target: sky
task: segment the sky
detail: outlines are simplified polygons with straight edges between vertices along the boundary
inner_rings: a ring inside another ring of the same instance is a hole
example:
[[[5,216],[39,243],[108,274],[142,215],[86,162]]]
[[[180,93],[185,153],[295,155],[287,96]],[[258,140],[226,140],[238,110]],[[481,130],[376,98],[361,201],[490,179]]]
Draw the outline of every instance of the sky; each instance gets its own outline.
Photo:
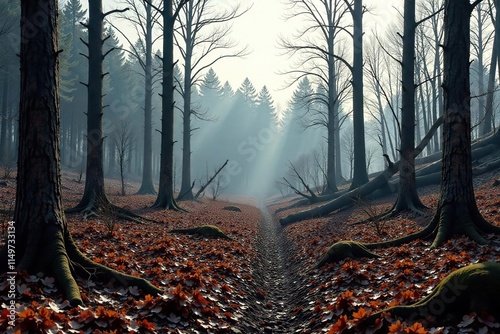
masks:
[[[228,80],[235,91],[247,76],[259,92],[265,84],[274,98],[277,107],[282,109],[286,108],[286,104],[293,92],[293,88],[285,89],[287,80],[285,76],[278,73],[286,70],[288,57],[279,54],[284,51],[278,48],[279,35],[290,36],[296,31],[296,27],[283,19],[286,7],[283,0],[254,0],[251,10],[236,21],[233,26],[233,37],[239,39],[248,45],[252,53],[243,59],[227,59],[213,67],[222,81]],[[384,29],[388,22],[392,21],[392,17],[395,13],[393,6],[401,5],[401,0],[365,0],[364,4],[370,7],[372,13],[367,13],[365,17],[366,26],[364,29],[367,34],[373,29]]]
[[[284,89],[288,78],[280,73],[288,69],[288,57],[281,55],[282,51],[278,47],[278,36],[290,36],[296,31],[296,27],[283,19],[285,11],[285,0],[256,0],[252,1],[241,1],[243,7],[252,5],[251,9],[241,17],[233,22],[231,38],[240,41],[241,45],[247,45],[251,53],[244,58],[234,59],[225,59],[213,66],[222,83],[228,81],[236,91],[247,76],[259,92],[265,84],[274,99],[276,107],[280,110],[285,109],[287,103],[293,92],[293,88]],[[364,21],[365,36],[369,36],[373,29],[383,31],[396,13],[394,7],[398,6],[400,10],[402,6],[402,0],[365,0],[364,5],[369,7],[370,12],[365,14]],[[116,0],[103,0],[104,11],[117,8]],[[228,3],[237,3],[239,0],[223,0]],[[86,0],[82,0],[82,4],[86,5]]]

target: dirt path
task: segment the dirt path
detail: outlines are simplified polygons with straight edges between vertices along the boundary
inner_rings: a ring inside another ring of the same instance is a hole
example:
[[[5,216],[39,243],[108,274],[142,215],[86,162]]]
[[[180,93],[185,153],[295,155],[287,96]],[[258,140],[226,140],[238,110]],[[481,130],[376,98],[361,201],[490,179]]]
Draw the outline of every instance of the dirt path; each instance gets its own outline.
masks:
[[[291,250],[279,224],[266,209],[264,204],[261,204],[262,216],[258,239],[258,260],[254,265],[255,292],[253,291],[254,300],[247,310],[245,323],[240,330],[244,333],[295,333],[293,311],[296,305],[297,297],[297,292],[301,290],[298,286],[300,283],[299,268],[290,261]]]

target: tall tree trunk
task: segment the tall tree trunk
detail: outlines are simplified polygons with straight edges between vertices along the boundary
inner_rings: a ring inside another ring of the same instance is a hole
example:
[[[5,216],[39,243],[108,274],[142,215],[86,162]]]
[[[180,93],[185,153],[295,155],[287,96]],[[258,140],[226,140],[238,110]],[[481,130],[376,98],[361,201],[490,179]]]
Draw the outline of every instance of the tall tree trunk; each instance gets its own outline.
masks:
[[[144,143],[142,184],[137,194],[156,194],[153,183],[152,168],[152,96],[153,92],[152,75],[152,52],[152,7],[149,1],[146,5],[146,27],[145,44],[146,48],[145,73],[145,94],[144,117]]]
[[[168,0],[164,2],[164,8],[162,12],[164,33],[163,44],[163,57],[162,64],[163,64],[162,103],[161,153],[159,187],[158,195],[153,207],[167,209],[179,209],[175,201],[173,191],[173,148],[174,142],[173,138],[174,122],[174,77],[173,73],[174,65],[173,56],[174,44],[173,39],[174,21],[172,0]]]
[[[486,240],[477,231],[491,232],[497,230],[483,219],[476,205],[472,180],[471,135],[469,60],[470,52],[470,16],[473,8],[468,0],[445,0],[444,38],[444,78],[443,82],[444,102],[443,147],[441,194],[437,210],[433,221],[438,221],[438,229],[432,247],[438,246],[457,233],[466,235],[479,243],[484,244]]]
[[[337,192],[336,175],[335,147],[336,143],[335,138],[336,138],[335,133],[339,131],[338,124],[336,124],[336,119],[338,122],[338,110],[336,106],[338,98],[338,93],[336,88],[337,82],[334,53],[334,46],[335,28],[331,23],[328,30],[328,90],[328,106],[327,143],[327,184],[326,193]],[[333,22],[332,11],[329,11],[328,15],[329,15],[328,21]]]
[[[192,56],[193,52],[192,43],[192,30],[193,24],[192,20],[193,14],[193,4],[191,0],[187,5],[187,21],[185,25],[185,37],[186,47],[184,61],[185,59],[184,74],[184,94],[183,98],[184,102],[183,111],[183,138],[182,161],[182,169],[181,186],[178,199],[189,200],[193,200],[194,196],[192,191],[191,176],[191,115],[192,71]]]
[[[77,302],[78,288],[71,274],[64,244],[64,237],[67,232],[67,226],[62,207],[60,179],[59,134],[58,48],[57,39],[57,1],[53,0],[21,1],[21,34],[30,33],[29,29],[23,22],[31,22],[43,15],[47,23],[38,27],[38,32],[35,37],[31,36],[26,38],[27,43],[21,43],[20,57],[21,61],[21,88],[19,130],[18,177],[14,218],[16,231],[17,270],[28,270],[32,272],[43,270],[52,272],[71,302]],[[9,271],[14,271],[14,267],[9,266]]]
[[[485,49],[483,41],[483,30],[482,13],[481,4],[478,4],[477,7],[478,37],[478,43],[477,47],[478,53],[477,57],[478,67],[478,97],[478,120],[480,124],[485,121],[484,117],[485,111],[485,107],[484,98],[483,94],[485,93],[484,86],[484,49]],[[483,126],[479,125],[476,130],[477,138],[485,134],[482,132]]]
[[[497,9],[495,16],[495,25],[494,39],[490,64],[488,82],[488,91],[485,109],[484,120],[481,127],[481,134],[486,134],[492,131],[493,115],[493,107],[495,84],[495,76],[498,57],[498,52],[500,41],[500,13],[498,9],[498,0],[495,0],[494,2]]]
[[[89,0],[88,44],[88,55],[89,67],[88,78],[87,135],[86,174],[84,192],[79,204],[70,211],[92,210],[97,203],[107,203],[108,200],[105,193],[104,182],[103,159],[103,133],[102,128],[103,106],[102,92],[103,88],[103,25],[104,15],[102,11],[102,0]]]
[[[437,16],[431,19],[433,23],[434,41],[434,60],[433,77],[431,82],[432,86],[432,116],[433,122],[441,115],[442,111],[442,96],[440,88],[442,83],[440,53],[440,42],[438,26],[438,21]],[[433,152],[438,152],[440,149],[439,136],[435,136],[433,144]]]
[[[334,132],[334,144],[335,164],[335,177],[337,182],[342,181],[342,159],[340,133],[340,124],[339,105],[338,101],[335,105],[334,119],[333,123],[335,128],[338,130]]]
[[[402,99],[401,122],[401,137],[400,156],[399,181],[400,185],[399,190],[398,197],[395,204],[394,211],[398,212],[406,210],[410,210],[417,211],[424,207],[419,198],[417,193],[415,175],[415,156],[412,154],[415,146],[415,84],[414,80],[415,60],[415,32],[416,28],[415,15],[415,0],[404,0],[404,25],[403,48],[402,77]]]
[[[354,26],[353,31],[353,50],[354,54],[352,70],[353,74],[352,87],[353,85],[353,118],[354,140],[354,164],[352,184],[350,188],[354,189],[368,182],[368,176],[366,166],[365,136],[364,123],[363,70],[363,30],[362,23],[363,9],[362,0],[355,0],[352,10],[353,22]]]

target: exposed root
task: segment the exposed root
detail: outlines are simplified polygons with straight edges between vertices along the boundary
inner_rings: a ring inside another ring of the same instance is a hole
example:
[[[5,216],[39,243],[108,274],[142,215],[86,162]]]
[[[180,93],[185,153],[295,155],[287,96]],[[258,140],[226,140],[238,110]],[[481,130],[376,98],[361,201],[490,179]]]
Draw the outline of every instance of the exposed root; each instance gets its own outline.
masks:
[[[352,241],[340,241],[332,245],[327,252],[315,266],[314,268],[319,268],[327,263],[334,262],[338,262],[350,258],[354,259],[364,257],[379,258],[380,256],[370,251],[375,249],[387,247],[393,247],[402,245],[418,239],[426,239],[434,234],[437,226],[437,221],[433,220],[430,224],[420,231],[410,235],[393,240],[374,243],[364,243]]]
[[[179,206],[173,197],[166,199],[161,198],[157,198],[156,202],[150,207],[154,209],[167,210],[171,210],[181,212],[186,212],[188,211],[184,209]]]
[[[74,265],[75,271],[79,276],[85,279],[94,279],[102,283],[114,282],[118,283],[125,287],[132,286],[137,286],[145,294],[157,295],[163,293],[163,291],[144,279],[119,272],[100,264],[94,262],[81,253],[69,233],[67,233],[65,238],[66,242],[65,243],[67,255]]]
[[[368,327],[374,325],[383,313],[389,313],[393,316],[402,318],[406,320],[426,322],[433,319],[432,326],[441,326],[447,323],[460,321],[463,315],[473,312],[478,314],[487,313],[498,319],[500,315],[500,309],[496,306],[500,297],[500,289],[498,283],[500,279],[500,264],[493,262],[483,262],[461,268],[451,273],[441,281],[427,297],[411,305],[393,307],[377,312],[360,322],[357,326],[346,331],[348,333],[362,332]]]
[[[69,214],[76,213],[83,213],[85,219],[93,216],[98,218],[100,214],[110,215],[115,217],[121,219],[139,224],[143,224],[145,222],[159,223],[158,221],[147,218],[134,213],[130,210],[123,208],[113,204],[109,201],[107,197],[102,196],[98,199],[95,194],[90,197],[89,201],[85,205],[81,203],[77,206],[73,208],[65,210],[65,213]]]

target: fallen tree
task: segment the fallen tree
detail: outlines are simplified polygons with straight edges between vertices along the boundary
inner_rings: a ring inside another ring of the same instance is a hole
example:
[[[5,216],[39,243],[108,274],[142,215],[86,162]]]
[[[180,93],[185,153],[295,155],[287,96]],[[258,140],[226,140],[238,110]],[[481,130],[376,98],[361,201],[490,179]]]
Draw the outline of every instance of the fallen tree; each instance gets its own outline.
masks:
[[[392,176],[398,172],[400,161],[393,163],[389,163],[385,171],[381,173],[373,179],[360,187],[356,188],[329,202],[320,206],[307,210],[301,211],[280,219],[281,226],[286,226],[296,222],[311,218],[324,216],[334,211],[355,203],[359,200],[363,198],[386,185]],[[443,117],[440,117],[434,124],[413,152],[415,156],[419,155],[428,143],[443,121]]]

